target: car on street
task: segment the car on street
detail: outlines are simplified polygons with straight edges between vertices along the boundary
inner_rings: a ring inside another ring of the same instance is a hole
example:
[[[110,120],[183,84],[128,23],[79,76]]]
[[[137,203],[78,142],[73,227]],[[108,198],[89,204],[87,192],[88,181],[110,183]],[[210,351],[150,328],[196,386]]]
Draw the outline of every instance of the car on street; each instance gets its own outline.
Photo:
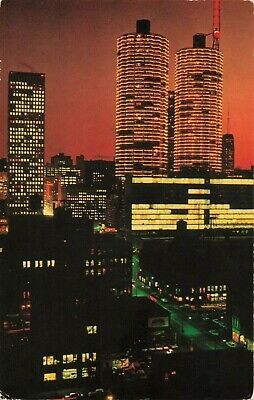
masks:
[[[82,393],[74,392],[76,393],[72,392],[70,393],[64,397],[64,399],[69,400],[78,400],[82,399],[84,395]]]
[[[163,303],[168,303],[169,301],[169,299],[168,299],[164,297],[160,299]]]

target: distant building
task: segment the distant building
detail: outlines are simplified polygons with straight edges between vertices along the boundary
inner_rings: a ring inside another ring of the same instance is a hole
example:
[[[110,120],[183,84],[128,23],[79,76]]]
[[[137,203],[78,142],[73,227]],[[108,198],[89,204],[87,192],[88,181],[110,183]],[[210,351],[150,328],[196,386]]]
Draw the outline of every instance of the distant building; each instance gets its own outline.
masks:
[[[8,117],[8,135],[9,133],[8,146],[9,180],[9,213],[12,215],[25,215],[41,213],[43,205],[44,177],[44,130],[45,108],[45,75],[40,73],[16,72],[9,72]]]
[[[106,215],[106,207],[107,191],[104,189],[87,189],[80,185],[69,186],[66,190],[66,207],[70,209],[73,217],[76,218],[85,218],[102,223],[105,223]]]
[[[71,167],[73,166],[73,162],[70,156],[64,154],[64,153],[60,153],[56,155],[51,157],[51,164],[56,167],[60,167],[63,166],[67,167]]]
[[[206,39],[205,34],[196,34],[193,38],[193,47],[180,49],[176,54],[175,97],[175,120],[174,143],[174,170],[179,172],[184,166],[195,167],[204,167],[209,170],[221,171],[222,127],[222,86],[223,58],[222,54],[218,49],[206,47]]]
[[[252,229],[254,225],[253,214],[254,216],[253,203],[253,179],[234,177],[236,178],[187,178],[181,177],[163,178],[133,177],[126,190],[126,213],[128,226],[132,231],[141,232],[172,230],[176,230],[180,221],[184,221],[188,230],[219,229]]]
[[[150,20],[138,20],[136,32],[122,35],[117,41],[117,70],[116,95],[116,176],[123,176],[130,174],[137,176],[167,176],[168,132],[168,70],[169,44],[167,39],[161,35],[150,32]]]
[[[114,161],[100,160],[85,160],[84,163],[84,172],[83,181],[86,187],[101,189],[112,189],[115,182],[115,165]]]
[[[234,170],[234,152],[235,154],[234,147],[234,138],[233,134],[227,133],[222,136],[222,167],[223,171],[228,172],[233,172]]]
[[[3,200],[7,198],[8,190],[8,179],[7,172],[0,172],[0,200]]]
[[[174,163],[174,134],[175,114],[175,92],[173,91],[169,91],[168,95],[169,99],[168,108],[168,171],[173,171]]]
[[[55,213],[54,212],[55,208],[63,206],[65,202],[66,198],[66,190],[65,186],[60,183],[62,183],[60,175],[55,177],[45,177],[44,201],[44,215],[51,216]]]
[[[75,167],[72,160],[70,156],[68,156],[63,153],[59,153],[51,158],[51,163],[46,163],[46,177],[59,178],[62,186],[65,187],[69,185],[75,185],[81,182],[81,173],[80,169]]]

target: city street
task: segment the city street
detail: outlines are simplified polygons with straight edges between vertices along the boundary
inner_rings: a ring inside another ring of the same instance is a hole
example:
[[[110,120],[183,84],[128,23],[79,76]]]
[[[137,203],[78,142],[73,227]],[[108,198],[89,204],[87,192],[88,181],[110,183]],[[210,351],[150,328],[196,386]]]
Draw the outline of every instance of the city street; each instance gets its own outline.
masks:
[[[180,308],[178,305],[170,303],[165,303],[158,298],[157,304],[168,311],[170,315],[171,326],[176,333],[179,340],[182,338],[188,341],[190,350],[219,350],[228,349],[228,347],[218,335],[212,335],[202,324],[201,318],[196,319],[193,322],[193,311],[190,309]],[[150,287],[146,287],[138,280],[137,276],[139,265],[139,260],[137,255],[133,255],[133,274],[132,272],[133,285],[132,292],[133,296],[142,297],[149,297],[152,291]],[[178,350],[182,350],[180,346]]]

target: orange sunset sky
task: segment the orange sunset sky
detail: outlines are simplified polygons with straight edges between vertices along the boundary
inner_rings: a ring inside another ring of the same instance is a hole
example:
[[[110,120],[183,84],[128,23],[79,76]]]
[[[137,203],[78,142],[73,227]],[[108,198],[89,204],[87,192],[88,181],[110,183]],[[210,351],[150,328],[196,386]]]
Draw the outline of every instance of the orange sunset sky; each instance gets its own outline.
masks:
[[[113,159],[115,142],[115,95],[116,73],[116,38],[124,33],[135,31],[136,19],[151,19],[151,32],[163,34],[170,41],[169,75],[170,89],[174,89],[174,54],[179,48],[192,46],[192,35],[197,32],[212,32],[212,0],[15,0],[3,0],[0,10],[0,30],[1,40],[0,47],[2,63],[0,95],[0,156],[6,156],[7,138],[7,98],[8,74],[10,70],[23,71],[42,72],[46,73],[46,159],[59,152],[64,152],[74,157],[79,154],[84,154],[87,159],[98,158]],[[227,115],[229,109],[230,117],[230,132],[235,135],[236,159],[236,166],[247,168],[253,163],[253,120],[254,111],[253,92],[254,68],[252,56],[253,46],[253,5],[251,1],[237,0],[221,0],[221,50],[224,55],[224,67],[223,132],[227,132]]]

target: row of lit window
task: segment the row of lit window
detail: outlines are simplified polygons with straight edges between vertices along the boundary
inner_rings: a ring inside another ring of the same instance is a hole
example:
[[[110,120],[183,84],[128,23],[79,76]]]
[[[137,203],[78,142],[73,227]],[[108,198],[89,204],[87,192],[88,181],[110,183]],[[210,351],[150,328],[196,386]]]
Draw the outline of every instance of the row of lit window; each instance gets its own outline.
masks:
[[[23,261],[23,268],[29,268],[34,266],[36,268],[41,268],[45,266],[48,267],[55,267],[55,260],[37,260],[33,261],[27,260],[29,261]]]
[[[92,276],[100,276],[105,274],[106,270],[105,268],[101,269],[96,269],[98,270],[90,269],[86,269],[85,271],[85,275],[87,276],[91,275]]]
[[[71,379],[77,379],[78,374],[77,373],[77,369],[75,368],[71,368],[73,369],[64,369],[62,372],[62,377],[64,380]],[[96,372],[96,367],[94,366],[90,367],[92,368],[83,367],[81,370],[81,374],[83,378],[94,377]],[[56,380],[56,373],[51,373],[45,373],[44,376],[44,381],[52,381]]]
[[[62,363],[64,364],[73,363],[77,362],[78,358],[78,353],[74,354],[70,353],[72,354],[64,354],[62,357]],[[81,358],[82,362],[87,362],[87,361],[91,362],[95,362],[97,358],[97,353],[95,352],[86,352],[88,353],[83,353],[81,354]],[[58,364],[59,361],[52,355],[48,355],[50,356],[43,356],[43,357],[42,361],[44,366],[49,365],[54,365]],[[97,326],[88,326],[90,334],[97,333]]]
[[[85,263],[86,266],[94,266],[95,264],[99,266],[103,264],[103,263],[107,261],[105,259],[101,260],[96,260],[98,261],[91,259],[93,260],[86,260]],[[127,258],[112,258],[108,261],[112,263],[113,262],[117,263],[118,262],[124,264],[122,263],[127,263]]]
[[[23,124],[27,124],[28,122],[25,118],[24,121],[21,117],[20,119],[13,119],[11,120],[11,124],[15,124],[16,122],[16,124],[21,123],[23,126]],[[33,124],[38,125],[44,125],[44,121],[42,120],[36,119],[32,121]],[[16,129],[16,127],[13,128]]]

